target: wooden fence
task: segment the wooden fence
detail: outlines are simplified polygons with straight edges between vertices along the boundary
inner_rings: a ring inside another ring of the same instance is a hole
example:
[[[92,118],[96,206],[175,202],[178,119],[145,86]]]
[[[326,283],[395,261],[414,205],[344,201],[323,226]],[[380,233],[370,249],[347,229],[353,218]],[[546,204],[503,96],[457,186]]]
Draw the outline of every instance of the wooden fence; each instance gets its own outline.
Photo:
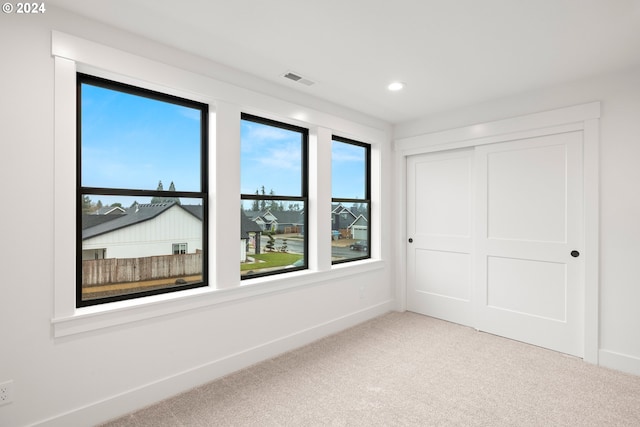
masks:
[[[135,258],[86,260],[82,260],[82,286],[92,286],[119,283],[134,282],[170,278],[202,274],[202,252],[193,254],[183,254]]]

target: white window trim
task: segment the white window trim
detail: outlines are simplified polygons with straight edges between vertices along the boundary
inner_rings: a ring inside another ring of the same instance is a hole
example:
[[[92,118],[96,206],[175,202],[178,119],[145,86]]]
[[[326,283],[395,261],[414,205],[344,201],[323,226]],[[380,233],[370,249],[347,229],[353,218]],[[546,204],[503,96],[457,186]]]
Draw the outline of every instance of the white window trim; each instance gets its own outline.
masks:
[[[317,220],[329,216],[330,187],[319,184],[321,173],[331,161],[329,142],[332,134],[342,134],[346,137],[372,143],[372,200],[380,201],[380,165],[379,146],[388,136],[385,131],[346,121],[341,118],[293,104],[178,68],[57,31],[52,31],[52,55],[54,59],[54,145],[54,201],[54,309],[52,321],[54,337],[59,338],[214,305],[304,286],[317,285],[345,277],[385,268],[385,262],[381,260],[380,229],[372,231],[372,259],[331,267],[329,245],[317,244],[330,228],[330,222]],[[211,207],[210,211],[209,286],[200,288],[80,308],[76,308],[75,229],[76,143],[76,75],[78,71],[209,104],[211,117],[210,122],[209,150]],[[215,242],[219,239],[225,241],[237,235],[240,225],[236,210],[228,214],[212,199],[227,200],[239,199],[239,183],[216,188],[215,181],[226,177],[216,177],[216,164],[239,162],[239,152],[233,152],[232,144],[215,144],[216,137],[239,138],[241,104],[243,112],[265,116],[264,111],[272,111],[275,119],[310,128],[310,159],[319,156],[309,164],[309,223],[319,225],[310,229],[309,270],[240,281],[237,265],[229,263],[224,253],[218,253]],[[379,201],[372,215],[379,219]],[[301,114],[308,121],[300,122]],[[219,100],[234,100],[237,104]],[[180,89],[175,89],[178,80]]]
[[[51,319],[54,329],[54,337],[58,338],[172,314],[235,301],[304,286],[313,286],[343,278],[385,268],[385,262],[381,260],[363,260],[346,265],[342,264],[331,270],[322,272],[309,270],[294,272],[276,276],[270,276],[246,280],[237,288],[215,289],[210,287],[200,288],[142,298],[109,303],[76,309],[73,315]],[[75,292],[75,280],[73,288]]]

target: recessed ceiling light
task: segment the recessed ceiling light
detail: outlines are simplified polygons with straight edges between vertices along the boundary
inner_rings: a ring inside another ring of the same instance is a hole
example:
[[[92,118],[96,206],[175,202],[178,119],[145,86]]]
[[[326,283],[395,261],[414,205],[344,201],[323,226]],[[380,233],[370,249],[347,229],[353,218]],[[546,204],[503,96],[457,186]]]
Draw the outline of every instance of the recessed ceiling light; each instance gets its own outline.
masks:
[[[401,82],[393,82],[389,84],[387,88],[391,91],[398,91],[402,90],[405,87],[405,83]]]

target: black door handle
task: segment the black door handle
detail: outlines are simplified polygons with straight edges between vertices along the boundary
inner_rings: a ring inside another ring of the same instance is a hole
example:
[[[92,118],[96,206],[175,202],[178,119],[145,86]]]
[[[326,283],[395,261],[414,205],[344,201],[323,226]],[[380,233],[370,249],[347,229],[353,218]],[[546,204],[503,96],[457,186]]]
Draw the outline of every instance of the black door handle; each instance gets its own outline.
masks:
[[[409,238],[408,241],[409,243],[413,243],[413,239],[411,238]]]
[[[570,253],[572,257],[576,258],[580,256],[580,252],[576,250],[572,250],[574,251],[570,251],[572,252]]]

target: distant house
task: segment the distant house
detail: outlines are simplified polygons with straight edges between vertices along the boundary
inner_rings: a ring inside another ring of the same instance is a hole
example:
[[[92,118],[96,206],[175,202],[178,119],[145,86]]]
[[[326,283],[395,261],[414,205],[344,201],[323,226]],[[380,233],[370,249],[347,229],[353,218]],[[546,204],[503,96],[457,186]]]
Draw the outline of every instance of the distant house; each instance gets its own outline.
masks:
[[[358,240],[368,240],[368,219],[364,213],[354,213],[354,211],[346,207],[341,203],[332,205],[331,219],[332,223],[332,231],[338,232],[341,238],[350,238]]]
[[[349,225],[348,229],[352,239],[359,240],[368,240],[368,221],[366,217],[361,214]]]
[[[250,219],[258,225],[263,232],[273,232],[279,234],[290,234],[288,233],[304,234],[304,211],[275,211],[267,210],[265,211],[248,211],[246,212]]]
[[[82,223],[82,260],[110,258],[126,258],[195,253],[202,250],[202,206],[183,206],[171,201],[170,203],[136,204],[126,209],[119,208],[103,214],[96,213],[83,216]]]
[[[91,214],[84,215],[82,220],[83,260],[111,258],[124,258],[195,253],[202,250],[202,226],[203,210],[201,205],[179,205],[175,201],[149,204],[137,204],[129,208],[102,208]],[[261,227],[249,219],[241,210],[240,260],[246,261],[248,245],[253,242],[259,254]]]

